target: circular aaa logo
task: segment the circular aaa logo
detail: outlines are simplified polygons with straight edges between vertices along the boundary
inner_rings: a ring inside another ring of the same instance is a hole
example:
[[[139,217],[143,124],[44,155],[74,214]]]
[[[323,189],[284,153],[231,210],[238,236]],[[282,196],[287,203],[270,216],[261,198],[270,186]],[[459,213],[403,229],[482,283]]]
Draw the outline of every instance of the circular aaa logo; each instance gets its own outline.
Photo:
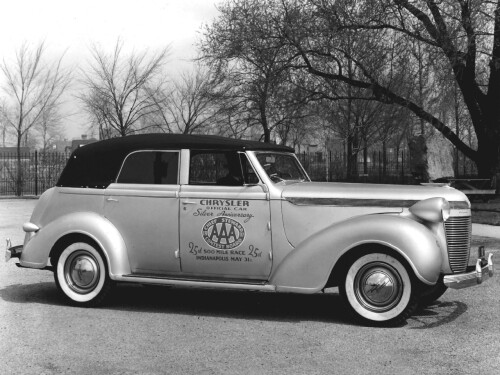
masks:
[[[245,231],[242,225],[238,222],[230,218],[222,216],[210,220],[202,227],[202,235],[207,244],[218,249],[232,249],[238,246],[243,242],[245,235]]]

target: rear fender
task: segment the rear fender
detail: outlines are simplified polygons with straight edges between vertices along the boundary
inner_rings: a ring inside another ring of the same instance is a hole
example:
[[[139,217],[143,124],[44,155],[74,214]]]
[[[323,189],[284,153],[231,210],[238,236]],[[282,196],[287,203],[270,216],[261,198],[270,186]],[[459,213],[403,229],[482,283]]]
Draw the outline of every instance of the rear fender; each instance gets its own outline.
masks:
[[[65,215],[60,217],[41,228],[25,243],[21,257],[20,262],[22,266],[34,268],[43,268],[47,265],[51,250],[58,240],[67,235],[74,234],[79,234],[87,236],[96,242],[102,250],[109,266],[110,276],[127,274],[131,273],[128,259],[126,246],[119,232],[114,225],[105,218],[93,212],[78,212]]]
[[[324,288],[337,261],[345,254],[350,251],[354,251],[362,245],[371,244],[381,245],[398,253],[406,260],[418,279],[426,284],[432,285],[436,283],[440,274],[442,259],[440,247],[433,233],[423,225],[408,218],[404,218],[398,215],[367,215],[356,217],[328,227],[313,235],[299,244],[281,263],[272,276],[270,282],[283,292],[314,293]]]

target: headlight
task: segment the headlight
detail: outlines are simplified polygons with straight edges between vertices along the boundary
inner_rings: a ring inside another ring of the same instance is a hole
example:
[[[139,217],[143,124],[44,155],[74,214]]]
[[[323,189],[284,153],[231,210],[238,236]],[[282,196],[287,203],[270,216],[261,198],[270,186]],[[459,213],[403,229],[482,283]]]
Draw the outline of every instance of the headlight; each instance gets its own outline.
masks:
[[[450,214],[450,204],[446,199],[439,197],[422,200],[409,208],[409,211],[414,215],[426,221],[435,222],[445,221],[449,218]]]
[[[26,233],[24,242],[24,246],[26,246],[29,241],[34,237],[39,230],[40,228],[36,225],[30,222],[27,222],[23,224],[23,231]]]
[[[36,225],[30,222],[27,222],[23,224],[23,231],[27,233],[31,232],[35,232],[39,231],[40,228]]]

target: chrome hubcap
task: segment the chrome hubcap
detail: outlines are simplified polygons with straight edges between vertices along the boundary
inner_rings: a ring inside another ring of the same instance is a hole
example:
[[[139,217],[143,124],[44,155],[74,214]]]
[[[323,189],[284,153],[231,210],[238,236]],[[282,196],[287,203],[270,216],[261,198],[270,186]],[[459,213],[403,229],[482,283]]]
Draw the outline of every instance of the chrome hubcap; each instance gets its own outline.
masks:
[[[403,290],[403,284],[399,273],[391,266],[385,263],[376,262],[367,264],[358,272],[354,281],[355,290],[357,299],[364,307],[371,311],[380,312],[388,311],[398,304],[401,298]]]
[[[74,291],[81,294],[85,294],[91,292],[97,285],[99,278],[100,269],[97,261],[91,253],[81,250],[72,254],[66,261],[64,270],[65,278],[69,287]]]

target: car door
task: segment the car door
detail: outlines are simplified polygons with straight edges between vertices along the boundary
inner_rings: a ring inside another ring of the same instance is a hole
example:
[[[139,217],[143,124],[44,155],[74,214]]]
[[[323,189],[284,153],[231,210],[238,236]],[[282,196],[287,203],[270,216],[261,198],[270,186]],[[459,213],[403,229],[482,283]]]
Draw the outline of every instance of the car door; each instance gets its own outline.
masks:
[[[270,223],[270,204],[264,188],[258,183],[248,184],[249,175],[256,178],[245,155],[241,153],[216,151],[191,151],[190,161],[189,184],[181,186],[180,197],[180,248],[182,272],[193,277],[264,281],[268,279],[272,265],[272,257]]]
[[[105,216],[120,232],[126,244],[131,269],[134,274],[155,275],[176,274],[180,272],[178,225],[179,203],[178,198],[179,186],[179,151],[150,151],[135,151],[126,157],[116,182],[108,186],[105,192],[105,203],[104,210]]]

